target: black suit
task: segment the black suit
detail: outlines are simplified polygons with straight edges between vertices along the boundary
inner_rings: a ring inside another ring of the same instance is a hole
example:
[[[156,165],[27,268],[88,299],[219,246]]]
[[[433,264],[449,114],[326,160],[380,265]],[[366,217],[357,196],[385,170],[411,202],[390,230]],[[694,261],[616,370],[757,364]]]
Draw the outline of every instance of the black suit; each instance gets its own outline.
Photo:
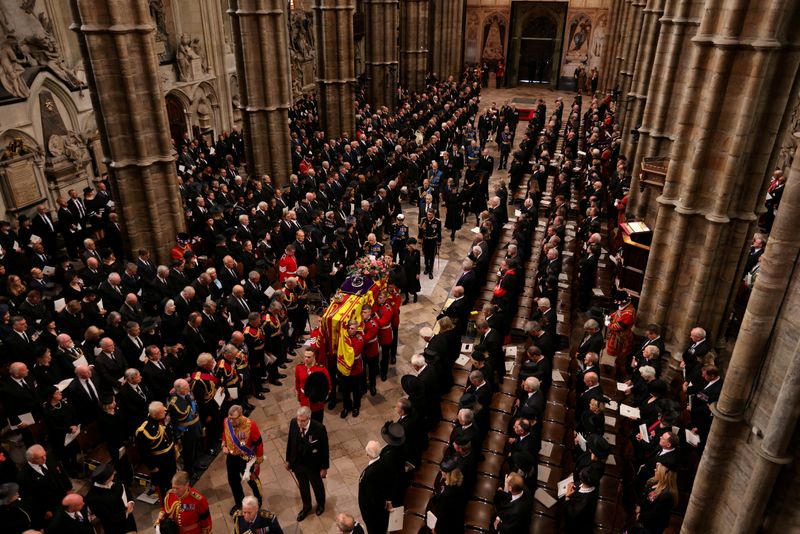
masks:
[[[540,336],[532,338],[533,344],[537,346],[541,351],[544,356],[548,359],[552,361],[553,358],[556,351],[556,345],[554,340],[552,336],[545,330]]]
[[[75,378],[64,391],[64,395],[73,406],[78,414],[78,418],[82,425],[85,425],[95,421],[100,411],[100,406],[99,401],[101,393],[101,389],[94,379],[90,379],[96,393],[96,399],[93,399],[84,387],[79,379]]]
[[[496,381],[502,384],[505,371],[505,364],[503,348],[502,349],[503,339],[499,330],[489,329],[489,331],[481,335],[480,340],[480,345],[482,345],[488,354],[496,375]],[[484,377],[489,381],[493,380],[492,377]]]
[[[162,370],[155,362],[149,361],[145,364],[142,373],[143,381],[151,392],[154,400],[158,400],[164,402],[173,386],[176,376],[173,370],[161,360],[160,363],[165,367]]]
[[[56,532],[60,534],[94,534],[95,531],[88,517],[87,509],[85,506],[81,511],[77,512],[83,520],[73,519],[61,508],[56,512],[54,517],[49,526],[49,531]]]
[[[706,338],[695,345],[694,344],[686,349],[682,355],[682,358],[685,365],[685,380],[695,382],[699,381],[703,358],[710,350],[710,344]]]
[[[10,335],[4,341],[4,352],[2,359],[8,364],[17,361],[25,362],[31,367],[34,359],[33,354],[36,347],[29,334],[27,334],[27,341],[19,334],[13,330]]]
[[[587,337],[585,335],[582,340],[577,352],[577,358],[582,361],[587,353],[592,352],[599,355],[604,346],[604,341],[602,333],[598,331]]]
[[[329,469],[329,453],[327,432],[324,425],[314,420],[309,420],[307,433],[303,437],[296,419],[291,419],[286,451],[286,460],[297,479],[303,504],[303,509],[307,511],[311,510],[311,502],[310,487],[314,489],[315,498],[318,506],[325,506],[325,489],[321,477],[320,471]]]
[[[124,302],[125,295],[123,293],[121,285],[113,286],[107,281],[103,281],[97,289],[98,297],[102,299],[104,304],[104,308],[108,310],[118,310]]]
[[[519,534],[528,533],[530,526],[531,512],[533,508],[533,499],[527,487],[515,501],[511,494],[501,492],[500,502],[496,504],[497,515],[501,521],[498,530],[498,534]]]
[[[143,382],[139,384],[141,390],[144,396],[136,392],[132,385],[126,382],[120,389],[116,396],[119,407],[119,411],[127,423],[127,435],[133,435],[136,429],[147,419],[148,411],[148,406],[151,401],[156,400]]]
[[[418,416],[413,412],[396,421],[403,426],[404,434],[406,437],[405,445],[406,449],[406,461],[417,467],[421,466],[421,458],[422,452],[428,448],[429,442],[428,435],[425,431]]]
[[[40,528],[45,525],[45,514],[49,512],[54,513],[61,508],[61,500],[72,488],[69,478],[57,465],[47,465],[43,475],[36,471],[26,462],[20,469],[18,476],[19,494],[27,506],[33,528]]]
[[[519,416],[528,419],[535,419],[540,420],[545,406],[545,401],[544,396],[540,390],[538,390],[532,394],[524,393],[522,398],[520,399]]]
[[[386,533],[388,527],[389,513],[386,509],[386,502],[391,500],[389,479],[390,475],[386,459],[381,457],[371,464],[367,466],[361,474],[358,487],[358,499],[360,512],[369,533]]]
[[[136,260],[136,264],[138,268],[138,274],[146,281],[151,281],[155,278],[156,274],[156,268],[152,262],[148,261],[146,262],[140,258]]]
[[[57,251],[56,246],[56,233],[55,226],[49,214],[38,214],[32,217],[32,232],[42,238],[42,243],[48,255],[52,255]]]
[[[9,375],[2,379],[2,383],[3,399],[5,412],[11,424],[16,425],[20,423],[18,416],[23,414],[30,413],[38,420],[41,413],[42,402],[36,390],[33,376],[29,375],[24,381],[26,386],[21,385],[14,380]]]
[[[523,381],[527,378],[533,376],[540,380],[540,389],[544,392],[548,391],[552,382],[552,364],[548,359],[543,357],[542,359],[536,362],[529,360],[523,363],[520,370],[520,381]]]
[[[140,357],[143,353],[145,346],[144,342],[140,336],[139,341],[141,348],[137,343],[127,335],[119,342],[119,350],[123,355],[127,365],[130,368],[135,368],[141,370],[144,364],[140,359]]]
[[[232,295],[227,298],[226,304],[231,320],[234,324],[234,328],[242,328],[241,321],[248,319],[249,313],[255,310],[250,305],[244,305],[240,300]]]
[[[97,380],[101,389],[105,392],[110,392],[120,385],[119,379],[123,377],[124,373],[127,368],[127,362],[118,348],[113,354],[102,352],[96,357],[95,364],[95,370],[97,374]]]
[[[578,396],[576,402],[576,418],[580,418],[584,412],[588,410],[591,399],[601,400],[604,396],[602,388],[598,385],[585,391]]]

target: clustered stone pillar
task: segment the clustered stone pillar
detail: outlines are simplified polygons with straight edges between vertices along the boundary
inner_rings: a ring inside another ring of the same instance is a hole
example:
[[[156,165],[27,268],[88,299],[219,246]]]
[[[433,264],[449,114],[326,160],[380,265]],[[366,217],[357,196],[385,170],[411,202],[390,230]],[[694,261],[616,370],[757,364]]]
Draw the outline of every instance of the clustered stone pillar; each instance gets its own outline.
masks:
[[[428,40],[429,12],[430,4],[429,0],[404,0],[400,5],[400,18],[401,22],[400,37],[400,58],[401,84],[407,89],[418,92],[424,90],[428,61]]]
[[[314,23],[317,48],[317,77],[318,93],[317,97],[322,127],[328,137],[337,138],[346,133],[352,136],[355,126],[355,70],[353,17],[355,10],[355,0],[315,0],[313,8],[315,15]]]
[[[373,110],[379,107],[386,106],[393,110],[395,105],[398,83],[399,68],[398,45],[399,19],[399,0],[365,0],[366,20],[366,56],[365,60],[367,81],[367,98]]]
[[[432,70],[440,80],[446,80],[450,75],[457,79],[461,76],[462,60],[462,54],[464,46],[464,0],[437,0],[432,3],[433,30],[431,44],[433,49],[432,58]]]
[[[178,187],[174,158],[171,154],[171,145],[166,110],[160,85],[159,65],[155,50],[154,29],[146,0],[71,0],[74,24],[72,28],[77,34],[106,161],[127,245],[130,250],[146,248],[161,262],[167,261],[177,233],[184,230],[185,224]]]
[[[796,231],[800,224],[800,149],[794,159],[780,207],[762,259],[760,272],[752,291],[730,362],[720,397],[714,408],[714,417],[710,434],[699,465],[684,522],[684,532],[727,532],[733,534],[759,532],[770,495],[785,499],[793,509],[797,496],[789,491],[773,491],[780,471],[797,460],[789,445],[796,435],[800,400],[800,358],[797,334],[800,329],[800,318],[796,312],[800,297],[796,289],[800,283],[800,234]],[[773,524],[768,531],[779,532],[793,530]],[[751,436],[751,427],[763,430],[762,436]],[[756,379],[758,395],[750,398]],[[709,513],[710,509],[727,513]],[[780,509],[779,501],[772,506]]]
[[[287,3],[283,0],[228,0],[240,90],[240,108],[242,115],[247,167],[250,177],[259,177],[268,173],[277,184],[288,183],[291,167],[290,138],[288,112],[291,106],[291,86],[290,61],[288,51],[288,30]]]
[[[682,80],[684,87],[676,120],[678,130],[671,150],[669,167],[663,192],[658,199],[659,213],[641,296],[638,317],[642,324],[657,323],[666,329],[668,346],[673,349],[687,341],[692,326],[704,326],[712,341],[720,334],[721,325],[741,280],[741,259],[749,243],[763,199],[766,181],[772,170],[770,159],[793,86],[785,80],[796,75],[800,59],[787,33],[789,5],[782,0],[743,0],[732,6],[725,0],[707,0],[700,25],[689,50],[689,68]]]
[[[634,0],[631,5],[631,24],[627,38],[623,61],[619,75],[620,91],[621,97],[623,101],[618,108],[618,120],[626,126],[626,130],[630,130],[633,125],[627,124],[626,118],[631,106],[633,97],[630,93],[637,58],[640,49],[639,44],[640,44],[641,32],[644,19],[644,10],[645,4],[644,0]]]
[[[673,140],[677,134],[678,126],[676,119],[684,90],[684,73],[688,71],[691,55],[684,52],[691,49],[691,41],[697,30],[705,0],[666,0],[663,15],[659,18],[660,29],[649,77],[655,82],[648,85],[646,101],[642,111],[641,123],[629,122],[623,130],[627,131],[641,124],[639,131],[640,137],[638,145],[623,142],[623,149],[632,161],[632,181],[630,201],[628,210],[641,220],[646,220],[651,226],[655,226],[658,211],[657,196],[649,188],[639,191],[639,177],[642,159],[647,158],[669,156]]]
[[[614,87],[614,80],[615,76],[612,67],[615,55],[615,49],[619,36],[619,32],[623,10],[624,0],[611,0],[609,11],[609,18],[610,22],[608,31],[607,42],[601,62],[600,77],[600,88],[606,93],[610,93]]]

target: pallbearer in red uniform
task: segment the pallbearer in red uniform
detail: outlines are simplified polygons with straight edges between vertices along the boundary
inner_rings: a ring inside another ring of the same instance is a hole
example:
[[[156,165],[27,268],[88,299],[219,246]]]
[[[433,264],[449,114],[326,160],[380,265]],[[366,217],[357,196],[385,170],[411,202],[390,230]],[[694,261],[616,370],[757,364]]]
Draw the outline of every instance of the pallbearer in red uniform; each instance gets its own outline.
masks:
[[[176,245],[171,250],[170,256],[172,261],[182,261],[186,252],[192,252],[191,242],[191,238],[189,234],[181,231],[176,238]]]
[[[614,300],[619,309],[609,315],[606,319],[606,323],[608,331],[606,350],[607,354],[615,357],[626,356],[631,352],[633,343],[633,335],[632,328],[635,322],[636,316],[636,311],[627,292],[623,291],[615,292]]]
[[[392,323],[393,317],[395,310],[391,303],[387,302],[389,294],[383,291],[378,294],[377,302],[373,307],[373,311],[378,316],[379,332],[378,339],[381,346],[380,371],[382,382],[387,380],[392,340],[393,340]]]
[[[327,383],[327,390],[330,391],[331,384],[329,374],[327,369],[317,363],[315,351],[310,348],[306,348],[304,352],[303,362],[297,365],[295,369],[295,384],[298,400],[301,406],[306,406],[310,408],[312,418],[322,423],[324,412],[325,402],[327,394],[321,400],[317,401],[316,398],[321,392],[307,390],[306,388],[309,377],[319,372]],[[311,382],[315,382],[316,377]]]
[[[264,459],[264,450],[262,438],[257,424],[243,415],[243,411],[241,405],[233,404],[228,411],[228,415],[223,424],[223,436],[222,443],[223,451],[226,455],[226,464],[228,480],[234,499],[234,505],[230,512],[232,516],[235,511],[241,509],[241,503],[244,497],[242,482],[245,477],[260,505],[262,501],[262,491],[259,477],[260,465]]]
[[[204,495],[189,485],[189,474],[185,471],[179,471],[172,477],[172,487],[167,493],[160,513],[157,522],[166,532],[165,526],[169,519],[174,523],[178,534],[212,534],[212,521],[207,500]]]
[[[389,293],[388,301],[393,305],[393,314],[391,323],[393,336],[390,351],[390,364],[396,364],[396,358],[399,334],[400,314],[402,303],[402,299],[399,288],[395,284],[390,284],[388,289]]]
[[[352,410],[353,417],[358,417],[360,410],[363,367],[362,354],[364,346],[363,338],[358,329],[358,320],[351,320],[348,325],[348,330],[340,335],[339,351],[337,363],[338,380],[341,388],[343,399],[343,409],[340,416],[345,419]]]
[[[296,276],[297,267],[298,267],[295,255],[295,250],[294,245],[286,245],[285,252],[278,263],[279,276],[279,280],[282,284],[287,278]]]
[[[369,390],[374,397],[377,393],[376,387],[379,361],[379,344],[378,342],[379,328],[377,317],[369,307],[363,307],[361,314],[361,318],[363,322],[363,331],[362,335],[364,342],[363,354],[367,368],[367,378]]]

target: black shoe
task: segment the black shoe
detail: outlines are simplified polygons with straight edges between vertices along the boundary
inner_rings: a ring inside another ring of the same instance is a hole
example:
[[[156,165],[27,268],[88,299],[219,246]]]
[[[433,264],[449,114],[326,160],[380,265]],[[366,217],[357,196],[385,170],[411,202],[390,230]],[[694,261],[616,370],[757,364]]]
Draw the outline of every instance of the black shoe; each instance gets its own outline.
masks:
[[[429,279],[433,279],[433,275],[431,271],[428,275],[429,277]]]
[[[396,356],[392,356],[390,359],[390,363],[394,365],[395,363],[396,365]]]
[[[357,408],[355,408],[352,413],[352,414],[354,418],[359,416],[360,412],[361,411]]]
[[[238,505],[234,505],[230,510],[229,515],[233,516],[234,515],[236,511],[240,510],[240,508]]]
[[[416,303],[417,303],[418,298],[417,294],[414,294],[413,298],[413,302]]]
[[[329,400],[327,407],[329,410],[333,410],[335,407],[337,403],[335,399],[330,401]]]
[[[280,369],[287,369],[288,366],[285,364],[282,364],[278,366]]]
[[[270,391],[270,389],[268,387],[264,386],[262,386],[262,393],[269,393]]]
[[[310,512],[310,509],[303,509],[298,513],[297,518],[296,517],[297,522],[302,522],[307,516]]]
[[[268,382],[272,385],[277,386],[282,386],[282,384],[279,380],[275,379],[276,380],[271,380]]]
[[[404,305],[408,304],[409,300],[408,296],[405,296],[405,297],[402,303]]]
[[[318,505],[315,512],[317,516],[319,516],[323,514],[325,509],[324,505]]]
[[[381,374],[381,381],[385,382],[387,380],[388,376],[387,374]]]
[[[293,350],[289,351],[288,350],[288,354],[292,356],[296,356],[296,352]]]
[[[279,379],[286,378],[287,375],[280,373],[278,373],[277,376]]]
[[[347,417],[349,413],[350,412],[346,409],[343,409],[341,413],[340,412],[340,417],[343,419]]]
[[[259,392],[260,393],[256,393],[254,396],[256,399],[263,400],[265,399],[265,397],[263,393]]]
[[[371,386],[369,389],[369,391],[372,396],[376,396],[377,394],[377,390],[375,386]]]

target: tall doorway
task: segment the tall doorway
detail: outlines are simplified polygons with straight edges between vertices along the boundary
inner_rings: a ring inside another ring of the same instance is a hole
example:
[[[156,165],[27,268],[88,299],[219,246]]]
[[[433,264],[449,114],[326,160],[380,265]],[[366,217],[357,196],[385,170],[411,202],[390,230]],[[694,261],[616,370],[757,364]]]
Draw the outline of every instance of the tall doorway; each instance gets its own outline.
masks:
[[[513,2],[512,7],[511,30],[511,38],[509,56],[508,83],[511,87],[521,84],[550,84],[556,88],[560,72],[561,52],[566,14],[566,4],[547,2]]]
[[[165,98],[165,102],[171,138],[172,138],[176,145],[180,143],[183,138],[184,133],[188,132],[186,117],[183,104],[179,98],[171,94],[167,94]]]

